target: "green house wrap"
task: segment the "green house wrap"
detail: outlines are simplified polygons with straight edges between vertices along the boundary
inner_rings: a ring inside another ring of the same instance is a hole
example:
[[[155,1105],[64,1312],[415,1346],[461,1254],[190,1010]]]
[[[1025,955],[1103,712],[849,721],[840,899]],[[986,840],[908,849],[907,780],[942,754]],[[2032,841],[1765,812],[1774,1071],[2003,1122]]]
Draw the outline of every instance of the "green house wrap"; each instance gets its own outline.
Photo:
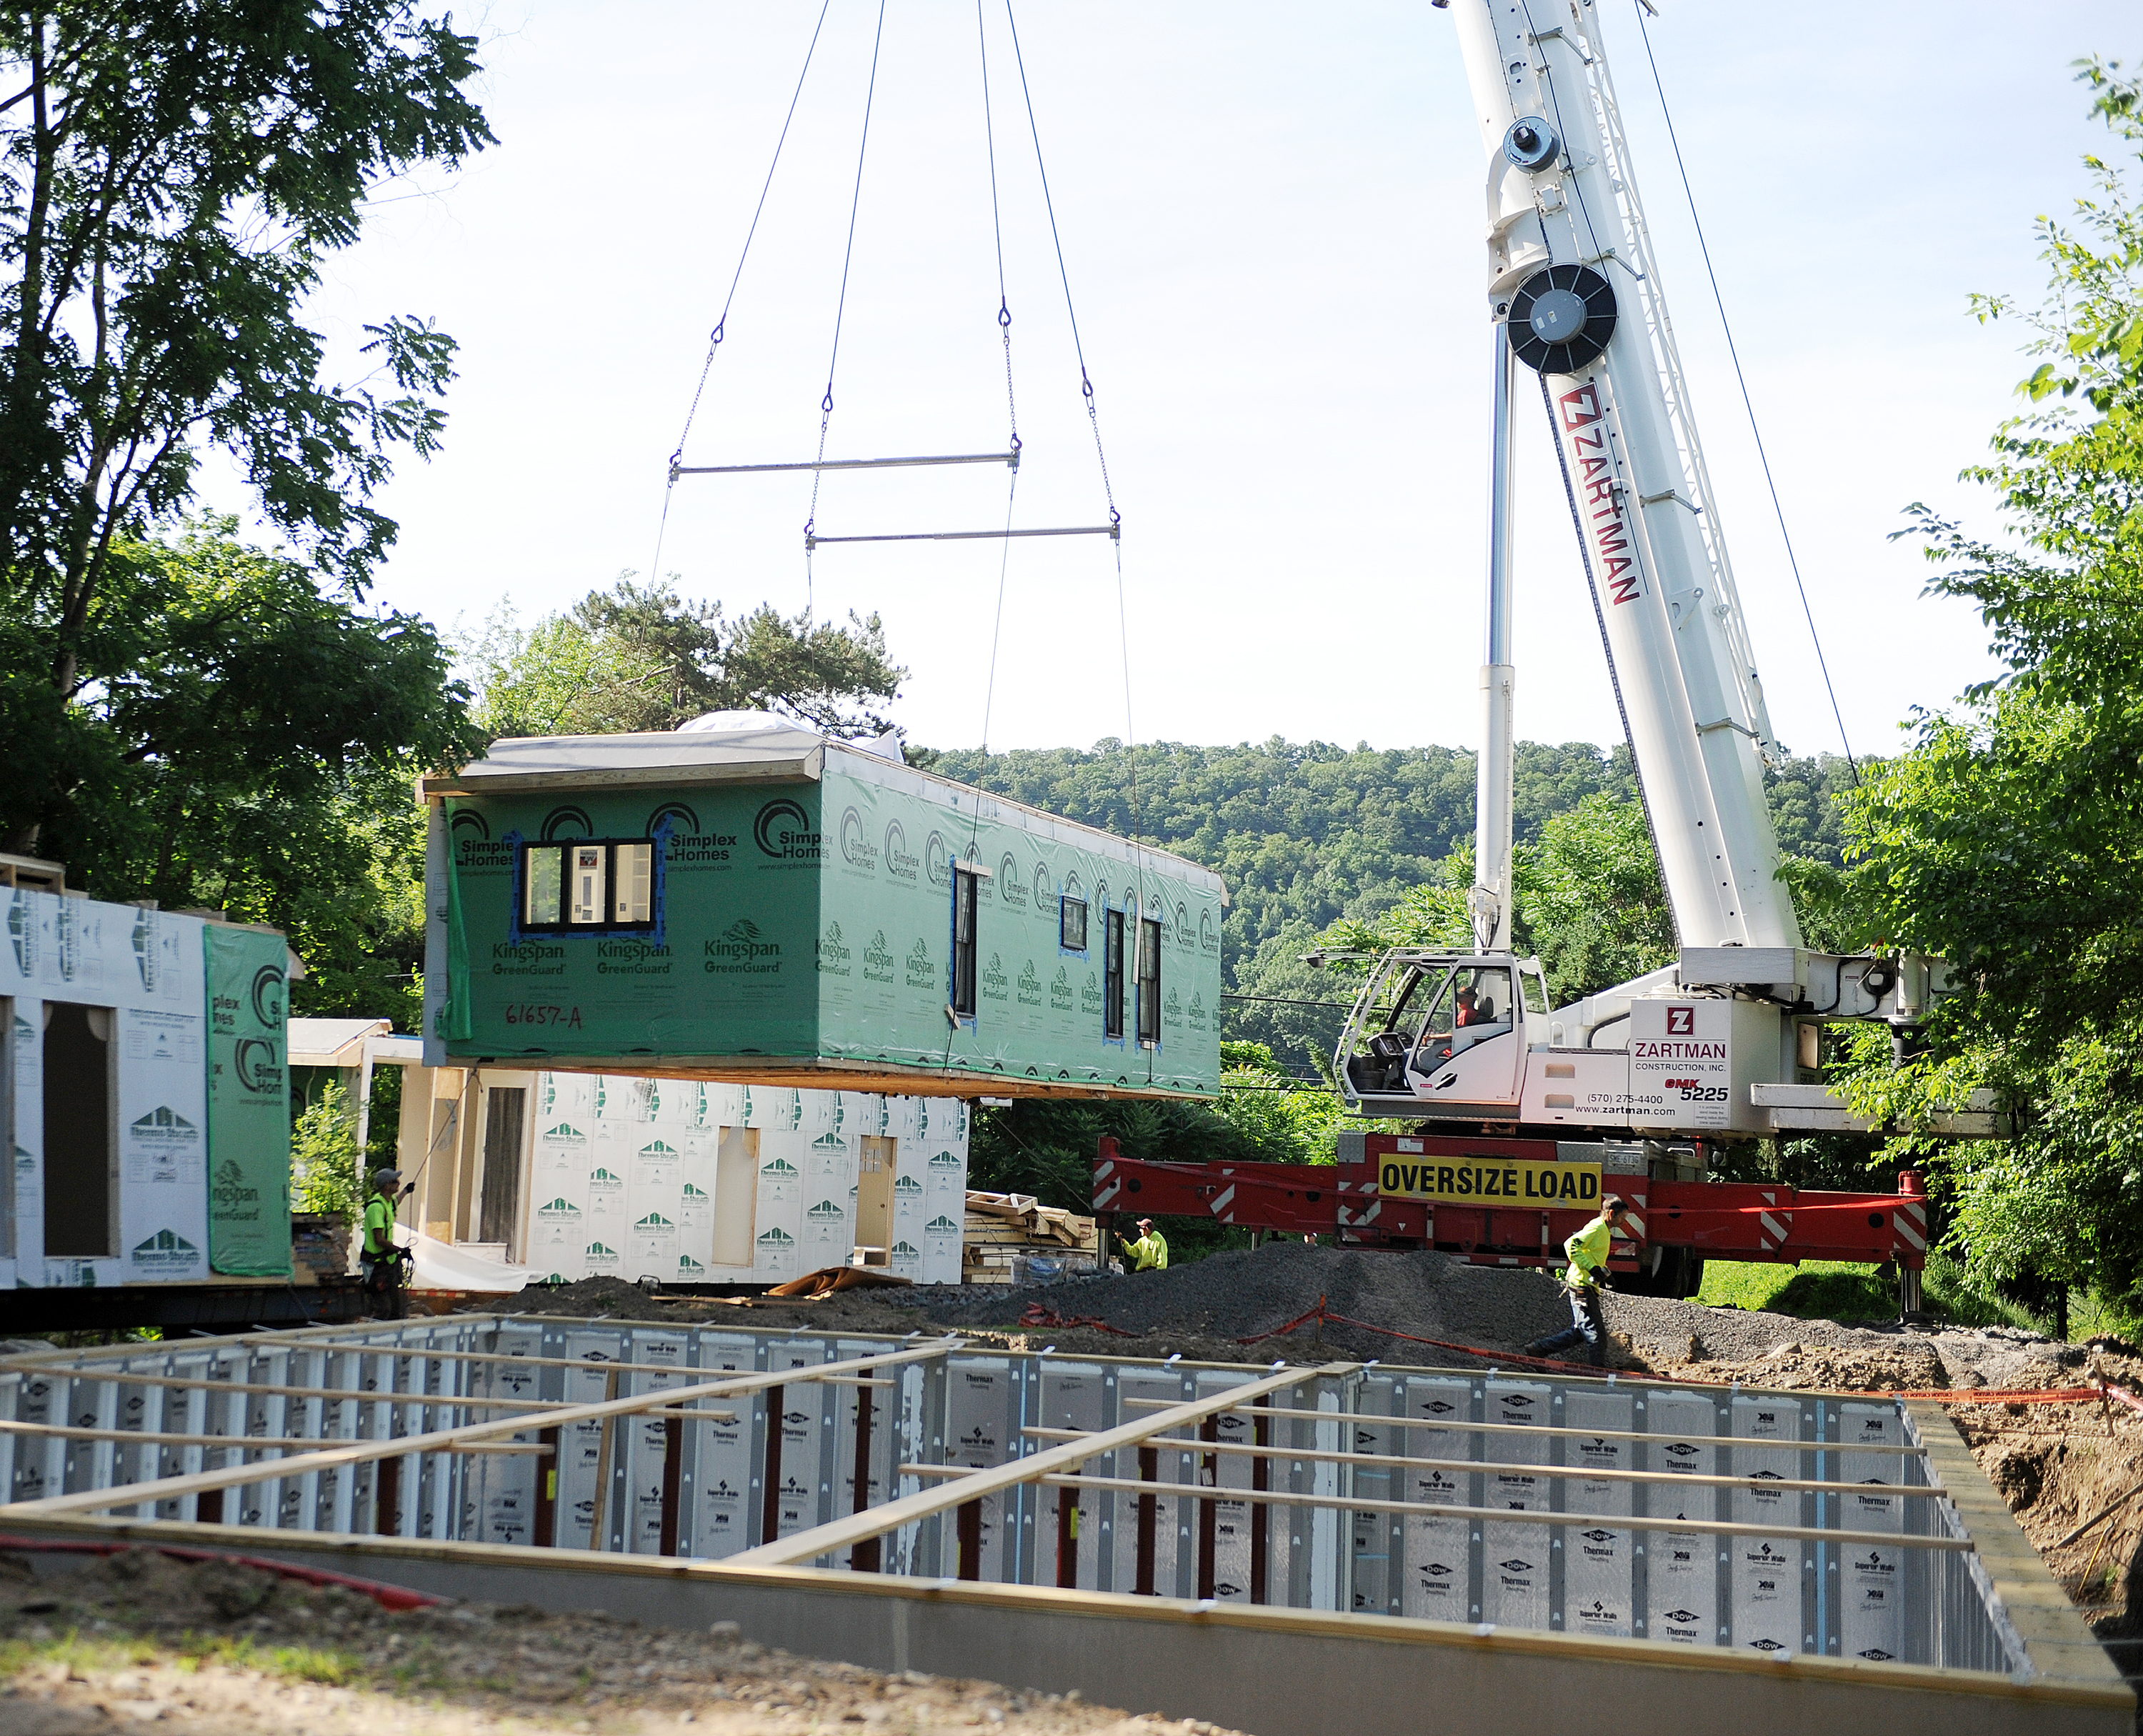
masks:
[[[287,947],[280,934],[212,922],[203,924],[208,1021],[207,1086],[210,1266],[217,1274],[289,1278],[293,1271],[290,1224],[290,1150],[286,1038]]]
[[[930,1095],[1209,1095],[1218,1091],[1221,882],[1196,864],[939,778],[763,714],[723,714],[724,727],[659,734],[502,740],[462,773],[425,780],[433,807],[427,1041],[441,1063],[493,1062],[566,1071],[643,1071]]]

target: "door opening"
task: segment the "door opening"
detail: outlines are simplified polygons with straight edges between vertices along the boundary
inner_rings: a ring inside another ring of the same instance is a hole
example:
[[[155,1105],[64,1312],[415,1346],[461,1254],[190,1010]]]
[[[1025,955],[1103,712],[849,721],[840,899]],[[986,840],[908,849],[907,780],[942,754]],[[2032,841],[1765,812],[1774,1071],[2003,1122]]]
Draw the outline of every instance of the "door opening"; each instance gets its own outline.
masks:
[[[483,1150],[479,1239],[483,1243],[507,1245],[509,1260],[517,1256],[521,1160],[527,1095],[526,1088],[493,1087],[488,1091]]]
[[[111,1009],[47,1001],[42,1055],[46,1252],[57,1257],[109,1257],[116,1254],[116,1154],[112,1043],[115,1015]]]
[[[856,1244],[867,1266],[888,1264],[893,1239],[897,1141],[892,1137],[866,1135],[862,1138],[859,1164],[858,1202],[855,1233]]]
[[[758,1129],[722,1127],[717,1152],[714,1211],[713,1264],[721,1266],[749,1268],[754,1263],[755,1247],[755,1217],[760,1139]]]

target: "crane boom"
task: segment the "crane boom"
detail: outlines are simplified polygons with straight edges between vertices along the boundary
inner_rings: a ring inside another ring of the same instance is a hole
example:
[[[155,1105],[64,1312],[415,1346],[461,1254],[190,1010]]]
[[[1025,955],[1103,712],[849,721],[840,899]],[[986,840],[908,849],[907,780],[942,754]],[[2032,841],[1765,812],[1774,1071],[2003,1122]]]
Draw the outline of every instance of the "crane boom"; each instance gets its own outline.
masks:
[[[1512,349],[1542,380],[1676,926],[1684,947],[1799,947],[1801,936],[1789,893],[1778,878],[1779,854],[1763,782],[1771,733],[1621,134],[1593,0],[1458,0],[1452,7],[1487,159],[1488,294],[1495,318]],[[1508,791],[1483,789],[1480,810],[1507,823]],[[1483,753],[1483,779],[1510,776],[1507,752]],[[1490,672],[1507,716],[1509,673],[1492,650]],[[1485,872],[1501,852],[1476,848]]]

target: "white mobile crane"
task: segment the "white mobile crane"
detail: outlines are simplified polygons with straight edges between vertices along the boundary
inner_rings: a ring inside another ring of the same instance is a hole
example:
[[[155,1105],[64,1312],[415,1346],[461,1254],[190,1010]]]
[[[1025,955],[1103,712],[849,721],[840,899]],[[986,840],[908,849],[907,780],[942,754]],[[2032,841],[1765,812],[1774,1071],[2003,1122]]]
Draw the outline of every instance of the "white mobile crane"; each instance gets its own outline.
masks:
[[[1776,749],[1621,124],[1593,0],[1450,0],[1487,156],[1487,294],[1493,319],[1493,441],[1483,745],[1479,757],[1472,953],[1400,950],[1379,959],[1347,1026],[1337,1062],[1349,1095],[1366,1113],[1671,1136],[1836,1125],[1844,1106],[1796,1080],[1814,1061],[1815,1026],[1827,1020],[1879,1020],[1909,1031],[1947,985],[1940,962],[1910,954],[1831,955],[1805,948],[1780,865],[1763,779]],[[1512,420],[1520,372],[1540,383],[1680,947],[1678,963],[1562,1008],[1551,1008],[1540,962],[1511,953],[1513,742]]]
[[[1343,1135],[1337,1170],[1126,1161],[1105,1138],[1094,1174],[1097,1212],[1206,1213],[1240,1228],[1332,1235],[1344,1245],[1439,1248],[1482,1263],[1545,1264],[1610,1188],[1633,1202],[1631,1235],[1616,1243],[1612,1267],[1636,1287],[1694,1294],[1706,1254],[1790,1262],[1809,1258],[1896,1262],[1903,1309],[1916,1309],[1928,1227],[1924,1193],[1909,1170],[1891,1195],[1710,1181],[1713,1142],[1784,1131],[1863,1127],[1814,1076],[1823,1022],[1878,1020],[1907,1036],[1948,987],[1941,960],[1891,952],[1833,955],[1804,947],[1769,814],[1764,773],[1777,752],[1630,162],[1593,0],[1434,0],[1457,23],[1487,160],[1487,295],[1493,329],[1492,446],[1483,737],[1478,766],[1472,951],[1398,948],[1375,958],[1339,1043],[1335,1072],[1355,1110],[1415,1123],[1413,1135]],[[1512,422],[1519,378],[1538,379],[1680,942],[1675,964],[1557,1009],[1540,961],[1512,950],[1513,728]],[[1983,1136],[2000,1130],[1987,1104],[1974,1104],[1933,1130]]]

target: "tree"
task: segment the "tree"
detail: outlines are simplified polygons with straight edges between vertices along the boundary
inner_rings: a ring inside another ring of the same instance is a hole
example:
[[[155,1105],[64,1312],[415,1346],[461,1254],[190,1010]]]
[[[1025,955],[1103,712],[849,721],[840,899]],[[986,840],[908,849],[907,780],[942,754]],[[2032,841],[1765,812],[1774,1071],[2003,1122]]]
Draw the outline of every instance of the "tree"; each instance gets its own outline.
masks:
[[[103,899],[155,898],[166,908],[209,908],[285,928],[311,973],[293,996],[303,1011],[415,1017],[415,970],[421,957],[423,822],[412,789],[420,770],[467,757],[479,745],[438,636],[423,620],[324,594],[304,564],[240,544],[233,520],[201,520],[171,543],[114,539],[100,606],[79,646],[81,686],[64,705],[42,677],[15,596],[0,597],[0,735],[42,741],[49,759],[0,754],[0,806],[39,812],[46,849],[68,864],[74,881]],[[56,784],[66,802],[37,807]]]
[[[720,710],[775,710],[840,737],[883,731],[888,721],[871,703],[893,699],[907,671],[888,663],[882,625],[875,614],[843,626],[803,615],[785,619],[766,604],[731,622],[718,602],[684,601],[671,585],[641,586],[628,573],[608,591],[592,591],[570,610],[522,627],[507,604],[460,648],[479,693],[478,719],[494,736],[669,730],[695,716]]]
[[[478,72],[473,41],[407,0],[62,1],[0,14],[0,602],[5,605],[10,758],[27,759],[0,810],[0,848],[28,850],[76,802],[73,710],[94,685],[126,676],[111,651],[133,628],[127,547],[187,507],[205,452],[220,447],[247,477],[269,520],[356,596],[394,538],[395,525],[369,504],[400,448],[429,453],[443,427],[438,399],[452,373],[453,341],[423,321],[398,316],[365,329],[374,373],[353,386],[324,383],[324,342],[299,317],[327,255],[355,240],[364,202],[381,181],[423,165],[453,167],[492,137],[463,88]],[[44,700],[22,690],[33,674],[52,690]]]
[[[1913,749],[1865,782],[1849,808],[1852,878],[1866,926],[1896,944],[1944,956],[1958,982],[1903,1066],[1863,1051],[1851,1087],[1864,1106],[1911,1120],[1983,1084],[1998,1088],[2026,1116],[2022,1134],[2007,1145],[1926,1150],[1954,1204],[1953,1238],[1982,1280],[2038,1275],[2132,1297],[2143,1277],[2143,946],[2135,889],[2143,860],[2143,212],[2121,168],[2090,156],[2096,196],[2078,203],[2075,227],[2042,219],[2038,230],[2051,278],[2046,301],[2029,314],[1997,297],[1976,300],[1982,320],[2022,318],[2034,334],[2027,351],[2046,359],[2020,388],[2032,407],[1997,429],[1990,461],[1964,473],[1994,492],[2012,536],[1977,539],[1923,506],[1912,512],[1936,571],[1929,591],[1972,601],[1987,624],[2002,673],[1922,722]],[[2143,145],[2143,85],[2096,60],[2081,69],[2097,114],[2129,150]]]

